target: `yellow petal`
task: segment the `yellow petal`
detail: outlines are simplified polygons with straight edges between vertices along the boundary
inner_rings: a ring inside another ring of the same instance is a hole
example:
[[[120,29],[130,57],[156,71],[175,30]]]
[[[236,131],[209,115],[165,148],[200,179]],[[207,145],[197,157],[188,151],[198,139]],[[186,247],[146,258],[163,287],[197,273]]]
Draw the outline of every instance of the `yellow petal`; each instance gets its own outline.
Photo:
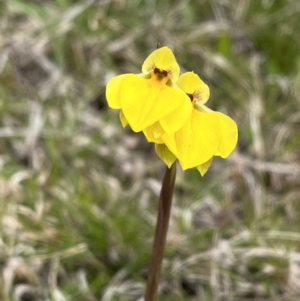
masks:
[[[178,151],[176,138],[178,133],[179,132],[183,129],[180,130],[173,134],[163,134],[165,135],[161,136],[161,140],[162,140],[164,144],[166,144],[169,150],[178,158],[179,156]],[[189,123],[189,122],[190,121],[186,122]]]
[[[165,132],[161,126],[159,122],[157,122],[143,130],[143,132],[148,142],[160,143],[164,143],[163,142],[161,139],[162,135],[166,133]]]
[[[158,86],[160,85],[153,85],[151,79],[147,80],[136,75],[128,75],[123,79],[120,91],[120,97],[122,110],[127,120],[133,131],[138,132],[153,124],[171,113],[181,106],[186,102],[186,95],[181,90],[169,87],[166,85]]]
[[[165,144],[155,144],[155,150],[157,154],[164,163],[170,168],[173,163],[175,162],[176,158],[170,151]]]
[[[238,130],[237,125],[234,120],[233,120],[228,116],[220,112],[217,112],[210,109],[204,105],[195,104],[195,108],[201,112],[208,112],[216,114],[219,117],[221,126],[221,133],[222,133],[221,137],[220,144],[216,153],[215,156],[220,156],[223,158],[227,158],[234,149],[236,146],[238,139]]]
[[[207,107],[207,106],[199,104],[200,103],[195,103],[194,108],[201,112],[214,112],[214,111]]]
[[[154,51],[147,57],[142,66],[142,71],[143,73],[147,73],[157,68],[162,71],[163,70],[168,72],[170,76],[171,79],[175,81],[177,80],[179,76],[180,70],[179,66],[172,51],[167,47],[162,47],[160,48],[159,48]]]
[[[228,116],[224,114],[219,112],[215,112],[218,116],[220,120],[221,126],[221,132],[222,134],[219,147],[215,155],[221,156],[223,158],[227,158],[235,148],[238,140],[238,131],[236,123],[229,117]]]
[[[213,159],[211,157],[211,159],[204,163],[198,166],[197,169],[200,173],[203,177],[204,176],[206,172],[207,172],[211,165]]]
[[[160,123],[164,131],[168,134],[174,133],[183,127],[183,126],[191,116],[193,108],[193,106],[188,96],[185,95],[185,99],[179,107],[170,114],[160,120]]]
[[[177,82],[178,87],[181,89],[186,93],[190,95],[193,95],[193,99],[196,100],[199,104],[203,104],[206,103],[209,98],[210,94],[210,91],[208,86],[200,79],[198,75],[193,72],[186,72],[180,76]]]
[[[120,120],[123,127],[124,129],[128,124],[128,122],[125,117],[122,111],[123,110],[120,110],[119,115]]]
[[[106,87],[106,97],[109,107],[113,108],[114,109],[119,109],[121,108],[120,95],[120,90],[123,80],[130,74],[125,74],[117,76],[109,80]]]
[[[200,112],[194,109],[192,112],[191,117],[181,129],[173,135],[164,135],[162,138],[165,143],[170,150],[178,159],[183,169],[193,168],[205,163],[216,153],[221,139],[221,130],[219,117],[215,114],[210,112],[206,113]]]

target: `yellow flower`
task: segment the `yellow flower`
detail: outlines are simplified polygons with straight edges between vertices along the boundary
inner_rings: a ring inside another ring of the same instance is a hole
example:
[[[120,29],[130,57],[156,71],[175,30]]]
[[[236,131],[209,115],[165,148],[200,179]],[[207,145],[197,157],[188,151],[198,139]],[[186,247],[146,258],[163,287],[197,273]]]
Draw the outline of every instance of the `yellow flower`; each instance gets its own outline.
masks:
[[[181,129],[171,135],[163,134],[157,139],[153,136],[149,138],[158,144],[156,147],[156,151],[160,158],[169,166],[174,162],[177,157],[183,170],[195,167],[199,170],[202,175],[209,169],[213,156],[220,156],[224,158],[228,157],[235,147],[237,143],[238,136],[237,125],[231,118],[222,113],[213,111],[208,108],[204,105],[207,101],[209,97],[209,88],[197,75],[192,72],[188,72],[181,75],[177,84],[189,97],[193,106],[192,114],[188,120]],[[146,129],[144,133],[148,139],[150,135]],[[166,144],[164,146],[158,145],[160,144]]]
[[[107,83],[106,94],[108,105],[112,108],[121,110],[120,116],[123,126],[128,123],[134,132],[139,132],[150,126],[156,124],[162,132],[160,135],[166,133],[170,134],[179,130],[188,119],[192,111],[192,106],[188,97],[182,90],[178,88],[175,82],[178,79],[180,70],[172,51],[165,46],[154,51],[147,57],[142,66],[142,74],[125,74],[113,78]],[[150,134],[157,136],[155,127]]]

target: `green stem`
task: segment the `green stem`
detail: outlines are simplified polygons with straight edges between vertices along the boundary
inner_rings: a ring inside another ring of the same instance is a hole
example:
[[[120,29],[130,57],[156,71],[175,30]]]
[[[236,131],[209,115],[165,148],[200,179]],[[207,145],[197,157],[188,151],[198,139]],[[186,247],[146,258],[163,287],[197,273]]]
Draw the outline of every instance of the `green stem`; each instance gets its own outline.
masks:
[[[176,163],[173,163],[170,169],[167,166],[165,173],[162,184],[159,200],[159,207],[154,240],[153,247],[152,256],[150,262],[149,271],[146,290],[145,297],[145,301],[152,301],[156,300],[156,296],[158,287],[159,277],[164,251],[169,222],[172,199],[175,182],[176,174]]]

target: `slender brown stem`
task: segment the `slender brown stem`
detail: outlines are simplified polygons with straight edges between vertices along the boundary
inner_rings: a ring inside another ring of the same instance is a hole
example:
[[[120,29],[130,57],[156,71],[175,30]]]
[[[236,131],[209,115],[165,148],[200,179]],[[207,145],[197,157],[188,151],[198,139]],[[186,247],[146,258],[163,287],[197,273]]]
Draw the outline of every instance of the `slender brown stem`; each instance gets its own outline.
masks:
[[[159,277],[161,266],[163,258],[164,250],[169,222],[174,187],[175,183],[176,173],[176,163],[173,163],[170,169],[167,166],[165,173],[162,184],[159,200],[159,204],[157,221],[153,246],[152,256],[150,262],[149,271],[146,290],[145,297],[145,301],[152,301],[156,300],[156,296],[158,287]]]

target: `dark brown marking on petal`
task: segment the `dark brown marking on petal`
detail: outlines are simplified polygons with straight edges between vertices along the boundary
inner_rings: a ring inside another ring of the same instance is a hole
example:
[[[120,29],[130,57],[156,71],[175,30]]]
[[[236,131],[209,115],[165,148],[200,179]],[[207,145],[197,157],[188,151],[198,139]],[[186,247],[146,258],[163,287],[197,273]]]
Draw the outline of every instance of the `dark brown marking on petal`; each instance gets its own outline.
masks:
[[[168,76],[168,72],[164,70],[161,70],[157,68],[154,68],[154,73],[160,76],[168,77],[166,76]]]
[[[190,99],[192,102],[194,99],[194,95],[192,94],[188,94],[187,92],[187,95]]]

